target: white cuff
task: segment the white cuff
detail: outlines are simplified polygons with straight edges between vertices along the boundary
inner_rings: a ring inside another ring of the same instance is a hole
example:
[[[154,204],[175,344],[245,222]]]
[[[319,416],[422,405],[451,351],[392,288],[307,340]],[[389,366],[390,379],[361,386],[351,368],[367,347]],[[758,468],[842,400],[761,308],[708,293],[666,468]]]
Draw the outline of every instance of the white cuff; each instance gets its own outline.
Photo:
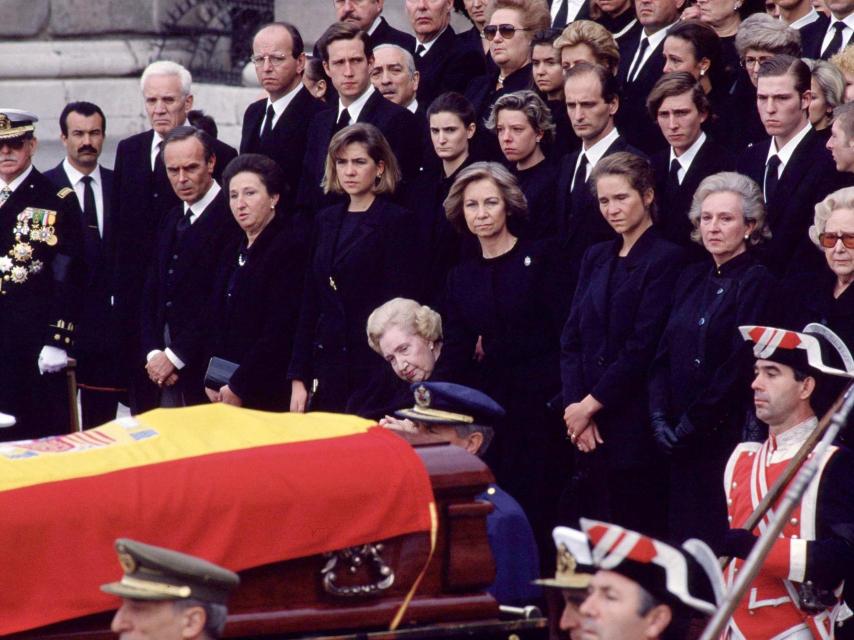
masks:
[[[171,349],[167,347],[164,351],[166,356],[175,367],[175,368],[179,370],[184,368],[185,364]]]
[[[805,576],[807,553],[807,541],[802,539],[792,539],[790,542],[790,554],[788,579],[795,582],[801,583],[805,581]]]

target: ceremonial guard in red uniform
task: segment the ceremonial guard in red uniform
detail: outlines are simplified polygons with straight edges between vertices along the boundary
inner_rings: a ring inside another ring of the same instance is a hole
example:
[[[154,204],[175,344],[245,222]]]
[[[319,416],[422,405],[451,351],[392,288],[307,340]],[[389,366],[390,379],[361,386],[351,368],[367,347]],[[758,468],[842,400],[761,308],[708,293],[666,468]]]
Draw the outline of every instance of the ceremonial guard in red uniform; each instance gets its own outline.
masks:
[[[70,419],[65,376],[59,373],[68,363],[67,353],[73,343],[74,325],[73,305],[79,279],[80,215],[73,189],[58,188],[31,165],[37,142],[33,134],[37,117],[24,111],[0,108],[0,410],[16,416],[17,425],[0,432],[0,440],[10,440],[39,437],[67,431]]]
[[[854,563],[854,466],[850,450],[831,446],[821,459],[817,473],[733,615],[727,636],[732,639],[763,640],[775,639],[798,640],[840,638],[854,626],[843,595],[845,580]],[[752,386],[757,417],[769,425],[769,437],[763,443],[749,442],[738,445],[728,461],[724,479],[730,526],[721,551],[734,559],[724,572],[731,586],[757,538],[767,527],[776,504],[751,532],[741,528],[817,426],[815,399],[818,392],[834,384],[832,376],[854,377],[854,362],[841,340],[821,325],[809,324],[801,333],[768,327],[748,326],[739,328],[746,340],[754,342],[755,376]]]

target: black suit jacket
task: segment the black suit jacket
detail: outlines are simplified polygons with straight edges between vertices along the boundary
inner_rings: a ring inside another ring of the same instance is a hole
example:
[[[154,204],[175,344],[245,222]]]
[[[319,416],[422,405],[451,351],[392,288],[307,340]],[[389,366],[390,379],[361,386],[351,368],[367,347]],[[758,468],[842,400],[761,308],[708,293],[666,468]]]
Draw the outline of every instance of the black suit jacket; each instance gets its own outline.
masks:
[[[804,57],[815,59],[819,59],[821,52],[821,46],[830,23],[830,18],[821,13],[818,19],[800,29],[802,53]]]
[[[108,361],[113,360],[115,345],[113,338],[111,291],[111,268],[113,264],[113,253],[112,246],[114,223],[111,203],[115,172],[102,166],[100,170],[102,182],[103,216],[103,238],[97,228],[88,227],[82,213],[82,206],[78,208],[82,246],[82,261],[85,268],[77,334],[74,351],[78,358],[78,376],[81,381],[104,386],[113,384],[114,371],[109,370]],[[73,188],[61,161],[56,167],[45,172],[45,176],[59,188]],[[80,204],[75,195],[73,201]]]
[[[301,380],[308,386],[314,377],[320,381],[321,394],[326,394],[325,406],[343,408],[350,392],[367,379],[360,374],[386,365],[368,346],[365,336],[367,316],[377,307],[393,297],[404,296],[417,289],[414,260],[413,215],[382,197],[378,197],[367,211],[348,215],[346,203],[335,205],[320,212],[315,219],[311,258],[307,269],[297,333],[288,378]],[[337,244],[345,215],[365,216],[360,219],[352,237],[343,248]],[[338,390],[330,397],[331,388]]]
[[[721,171],[735,171],[736,159],[733,153],[708,137],[694,158],[680,185],[669,184],[670,148],[657,153],[651,160],[656,179],[655,195],[658,214],[656,225],[663,238],[685,247],[697,247],[701,256],[706,252],[689,238],[694,228],[688,217],[689,212],[694,193],[702,180],[708,176]]]
[[[655,455],[648,420],[646,377],[669,313],[672,291],[681,266],[681,249],[659,238],[654,228],[649,228],[624,259],[617,256],[623,241],[619,238],[595,245],[584,255],[578,286],[561,339],[561,374],[564,406],[580,401],[589,393],[605,406],[594,417],[605,443],[601,451],[613,469],[649,465]],[[612,272],[622,260],[627,276],[614,291],[611,286]]]
[[[444,93],[450,91],[465,93],[468,82],[485,72],[485,62],[483,54],[473,49],[457,37],[450,25],[438,38],[423,57],[416,57],[416,67],[420,74],[420,81],[417,93],[419,103],[429,106],[435,98]]]
[[[614,238],[615,234],[600,212],[598,203],[592,191],[592,184],[588,179],[587,186],[582,195],[573,197],[572,190],[572,181],[580,151],[576,151],[564,157],[561,163],[557,178],[556,209],[559,236],[566,252],[569,262],[568,267],[572,274],[577,274],[585,251],[594,243]],[[622,151],[631,152],[646,158],[645,154],[632,146],[620,136],[608,148],[603,157]]]
[[[556,20],[551,23],[551,28],[564,29],[568,23],[577,20],[590,20],[590,16],[589,1],[585,0],[574,18],[568,21],[562,21],[559,25]],[[554,3],[554,0],[548,0],[548,4],[550,9]]]
[[[277,121],[269,139],[261,140],[260,132],[267,106],[267,100],[263,99],[249,105],[244,114],[240,147],[240,153],[260,153],[273,159],[282,169],[290,192],[283,201],[286,206],[293,203],[300,183],[302,163],[306,150],[309,126],[313,117],[324,108],[324,103],[316,99],[303,87],[297,93]]]
[[[158,230],[153,261],[149,270],[143,293],[141,313],[141,349],[137,359],[138,366],[145,364],[145,355],[151,351],[164,348],[164,328],[168,320],[171,343],[168,347],[186,364],[186,371],[179,372],[179,379],[193,386],[183,388],[197,398],[202,392],[202,380],[197,376],[200,368],[203,340],[203,313],[212,290],[220,256],[225,246],[234,242],[241,233],[229,209],[227,195],[224,190],[218,194],[186,232],[181,249],[176,246],[176,228],[184,213],[182,203],[168,212]],[[174,278],[171,290],[166,283],[169,277]]]
[[[111,210],[114,217],[115,263],[113,289],[117,313],[125,331],[126,349],[125,358],[128,365],[135,360],[138,351],[139,313],[141,294],[154,253],[157,231],[165,214],[180,202],[170,184],[164,170],[155,175],[151,163],[151,146],[154,135],[152,129],[120,141],[116,153],[114,187]],[[215,180],[220,181],[224,167],[237,155],[236,150],[215,139],[214,150],[217,158],[214,173]]]
[[[401,47],[414,54],[416,42],[414,36],[399,30],[391,26],[384,17],[380,17],[380,23],[370,36],[371,43],[374,48],[382,44],[393,44]]]
[[[795,273],[826,268],[822,255],[809,240],[808,230],[813,222],[815,205],[830,193],[852,183],[852,175],[838,173],[831,155],[817,132],[811,130],[804,138],[793,153],[781,175],[775,191],[767,204],[767,221],[773,237],[760,248],[760,259],[778,277],[791,272]],[[763,187],[766,161],[771,142],[770,138],[751,146],[740,156],[737,165],[738,171],[752,178]]]
[[[240,250],[246,251],[245,237],[227,247],[220,260],[219,270],[207,314],[208,326],[206,357],[217,356],[239,364],[228,385],[241,399],[246,407],[266,410],[285,411],[289,409],[290,385],[286,376],[299,314],[308,243],[283,216],[277,215],[248,249],[245,263],[239,267],[238,258]]]
[[[655,84],[662,75],[665,62],[663,52],[663,41],[654,49],[634,80],[628,81],[628,71],[638,47],[642,30],[638,29],[629,37],[624,38],[626,44],[621,47],[621,57],[618,77],[623,88],[620,103],[620,107],[615,119],[621,133],[630,144],[651,155],[662,149],[666,148],[667,144],[657,124],[650,116],[646,107],[647,96]],[[622,57],[622,51],[626,51],[626,55]]]
[[[383,133],[396,157],[405,180],[417,175],[421,157],[422,130],[415,115],[404,108],[384,98],[379,91],[375,91],[367,101],[360,113],[357,122],[373,124]],[[303,162],[302,179],[297,200],[298,204],[315,212],[341,199],[331,194],[324,195],[321,188],[328,148],[338,116],[338,104],[332,107],[321,111],[312,119],[308,133],[307,147]]]

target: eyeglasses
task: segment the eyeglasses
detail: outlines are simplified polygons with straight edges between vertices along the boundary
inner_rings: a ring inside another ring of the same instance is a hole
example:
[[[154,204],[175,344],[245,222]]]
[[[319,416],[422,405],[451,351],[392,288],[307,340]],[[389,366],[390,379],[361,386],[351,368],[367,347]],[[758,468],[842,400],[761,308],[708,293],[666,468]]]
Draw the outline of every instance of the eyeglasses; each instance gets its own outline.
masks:
[[[765,56],[755,57],[749,56],[744,58],[740,61],[740,65],[744,68],[748,68],[749,69],[761,64],[766,61],[771,59],[774,56]]]
[[[818,235],[820,245],[825,248],[834,248],[840,239],[846,249],[854,249],[854,233],[831,233],[825,232]]]
[[[532,29],[518,28],[510,24],[501,24],[499,25],[488,25],[483,28],[483,37],[489,41],[493,41],[498,32],[505,39],[512,39],[517,31],[529,31]]]
[[[290,56],[278,54],[271,54],[269,55],[254,55],[250,57],[250,61],[257,67],[262,67],[268,60],[275,69],[282,66]]]

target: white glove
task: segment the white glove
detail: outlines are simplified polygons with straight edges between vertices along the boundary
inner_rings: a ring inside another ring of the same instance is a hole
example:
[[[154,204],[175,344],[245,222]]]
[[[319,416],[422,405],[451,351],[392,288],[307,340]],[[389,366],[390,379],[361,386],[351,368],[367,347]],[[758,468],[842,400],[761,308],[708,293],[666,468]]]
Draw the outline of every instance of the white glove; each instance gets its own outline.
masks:
[[[16,425],[16,420],[14,416],[0,412],[0,428],[7,428]]]
[[[41,374],[48,373],[53,373],[64,369],[68,363],[68,356],[66,351],[52,346],[44,346],[39,354],[38,363],[38,367]]]

